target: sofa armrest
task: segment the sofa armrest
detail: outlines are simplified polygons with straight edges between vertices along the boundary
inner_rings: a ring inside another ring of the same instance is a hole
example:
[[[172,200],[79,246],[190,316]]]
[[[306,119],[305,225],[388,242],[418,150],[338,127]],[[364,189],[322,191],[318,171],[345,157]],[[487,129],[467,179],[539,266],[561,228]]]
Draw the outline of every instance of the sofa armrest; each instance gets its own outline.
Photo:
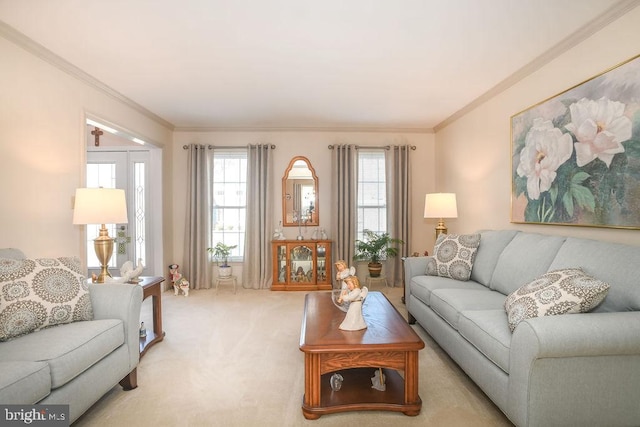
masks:
[[[517,326],[511,339],[508,396],[508,415],[516,425],[542,425],[563,424],[562,419],[573,425],[632,425],[640,419],[640,407],[637,403],[640,398],[640,336],[637,332],[640,328],[640,312],[621,312],[617,313],[592,313],[549,316],[525,320]]]
[[[427,256],[425,257],[407,257],[403,259],[404,263],[405,275],[405,284],[409,283],[412,277],[421,275],[425,275],[428,260],[433,256]]]
[[[93,307],[94,319],[119,319],[124,322],[125,334],[125,342],[129,348],[130,366],[131,371],[137,366],[139,359],[139,335],[141,306],[143,298],[143,294],[142,287],[138,285],[124,284],[90,284],[89,288],[92,306]]]
[[[425,274],[428,261],[432,256],[426,256],[421,257],[409,257],[403,258],[404,278],[404,298],[405,304],[409,305],[410,287],[411,279],[416,276],[426,275]],[[412,318],[410,314],[410,322],[413,323]]]

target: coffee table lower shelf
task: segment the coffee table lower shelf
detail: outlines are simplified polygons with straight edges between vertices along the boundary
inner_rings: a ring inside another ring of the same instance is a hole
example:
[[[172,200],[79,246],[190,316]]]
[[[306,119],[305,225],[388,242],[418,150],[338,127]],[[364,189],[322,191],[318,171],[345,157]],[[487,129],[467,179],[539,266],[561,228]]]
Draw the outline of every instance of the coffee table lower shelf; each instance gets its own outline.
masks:
[[[392,369],[384,369],[386,391],[380,391],[373,388],[371,380],[378,368],[355,368],[337,371],[344,379],[341,389],[334,392],[330,386],[330,379],[334,372],[321,375],[320,405],[313,407],[306,404],[303,397],[302,411],[306,419],[317,419],[322,415],[340,412],[362,410],[380,410],[402,412],[406,415],[415,416],[420,413],[422,403],[419,397],[417,402],[409,404],[405,403],[405,386],[403,377],[396,371]]]

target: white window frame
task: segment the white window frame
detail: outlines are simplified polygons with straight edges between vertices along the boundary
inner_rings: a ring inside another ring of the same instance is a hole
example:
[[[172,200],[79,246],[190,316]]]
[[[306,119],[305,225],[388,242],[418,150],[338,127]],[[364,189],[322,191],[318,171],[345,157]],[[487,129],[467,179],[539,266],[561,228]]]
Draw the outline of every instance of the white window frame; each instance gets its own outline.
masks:
[[[357,239],[362,240],[364,236],[362,232],[366,229],[379,233],[383,233],[387,232],[387,214],[385,158],[385,153],[383,149],[368,149],[360,148],[358,151],[358,166],[357,211]],[[373,215],[374,210],[377,214]]]
[[[211,204],[210,208],[211,220],[211,247],[221,241],[228,245],[238,245],[231,252],[228,261],[233,262],[242,262],[243,260],[246,225],[247,160],[247,151],[244,147],[240,149],[213,149],[211,160]],[[220,162],[239,162],[236,168],[225,168]],[[235,210],[238,215],[231,215],[232,220],[225,222],[225,213],[230,213]]]

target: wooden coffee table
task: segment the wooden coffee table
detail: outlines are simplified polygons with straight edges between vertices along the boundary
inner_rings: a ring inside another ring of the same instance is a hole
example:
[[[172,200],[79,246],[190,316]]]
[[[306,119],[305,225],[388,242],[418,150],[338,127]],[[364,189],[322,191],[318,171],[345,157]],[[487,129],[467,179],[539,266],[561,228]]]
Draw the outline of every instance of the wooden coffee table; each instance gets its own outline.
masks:
[[[363,306],[363,314],[368,328],[361,331],[342,331],[338,327],[346,315],[333,304],[330,292],[315,292],[306,295],[299,348],[305,355],[305,390],[302,407],[303,415],[308,419],[316,419],[325,414],[358,410],[384,410],[401,412],[410,416],[418,415],[421,409],[422,402],[418,394],[419,351],[425,344],[384,295],[379,292],[369,292]],[[383,368],[386,379],[386,391],[380,391],[372,388],[371,379],[379,368]],[[337,372],[345,378],[340,391],[333,391],[330,386],[330,376]]]

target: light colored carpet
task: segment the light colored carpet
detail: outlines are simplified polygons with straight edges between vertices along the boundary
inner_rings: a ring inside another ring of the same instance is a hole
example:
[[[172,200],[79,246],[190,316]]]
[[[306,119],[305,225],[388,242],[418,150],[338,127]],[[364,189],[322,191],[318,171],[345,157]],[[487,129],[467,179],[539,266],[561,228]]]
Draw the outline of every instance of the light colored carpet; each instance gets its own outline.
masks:
[[[213,290],[193,290],[188,297],[174,296],[172,292],[164,292],[162,300],[163,324],[166,335],[165,339],[150,349],[141,360],[138,369],[138,389],[125,392],[117,385],[76,422],[74,426],[317,426],[342,426],[357,423],[369,426],[510,426],[510,422],[419,326],[413,326],[427,345],[420,353],[420,380],[419,393],[423,403],[421,413],[413,418],[394,412],[372,411],[350,412],[326,415],[312,421],[303,417],[301,407],[304,390],[304,355],[298,348],[305,292],[279,292],[239,289],[234,295],[229,287],[221,287],[218,294]],[[378,288],[373,290],[381,290],[406,318],[406,310],[401,302],[402,288]],[[143,302],[143,321],[151,328],[151,298]]]

